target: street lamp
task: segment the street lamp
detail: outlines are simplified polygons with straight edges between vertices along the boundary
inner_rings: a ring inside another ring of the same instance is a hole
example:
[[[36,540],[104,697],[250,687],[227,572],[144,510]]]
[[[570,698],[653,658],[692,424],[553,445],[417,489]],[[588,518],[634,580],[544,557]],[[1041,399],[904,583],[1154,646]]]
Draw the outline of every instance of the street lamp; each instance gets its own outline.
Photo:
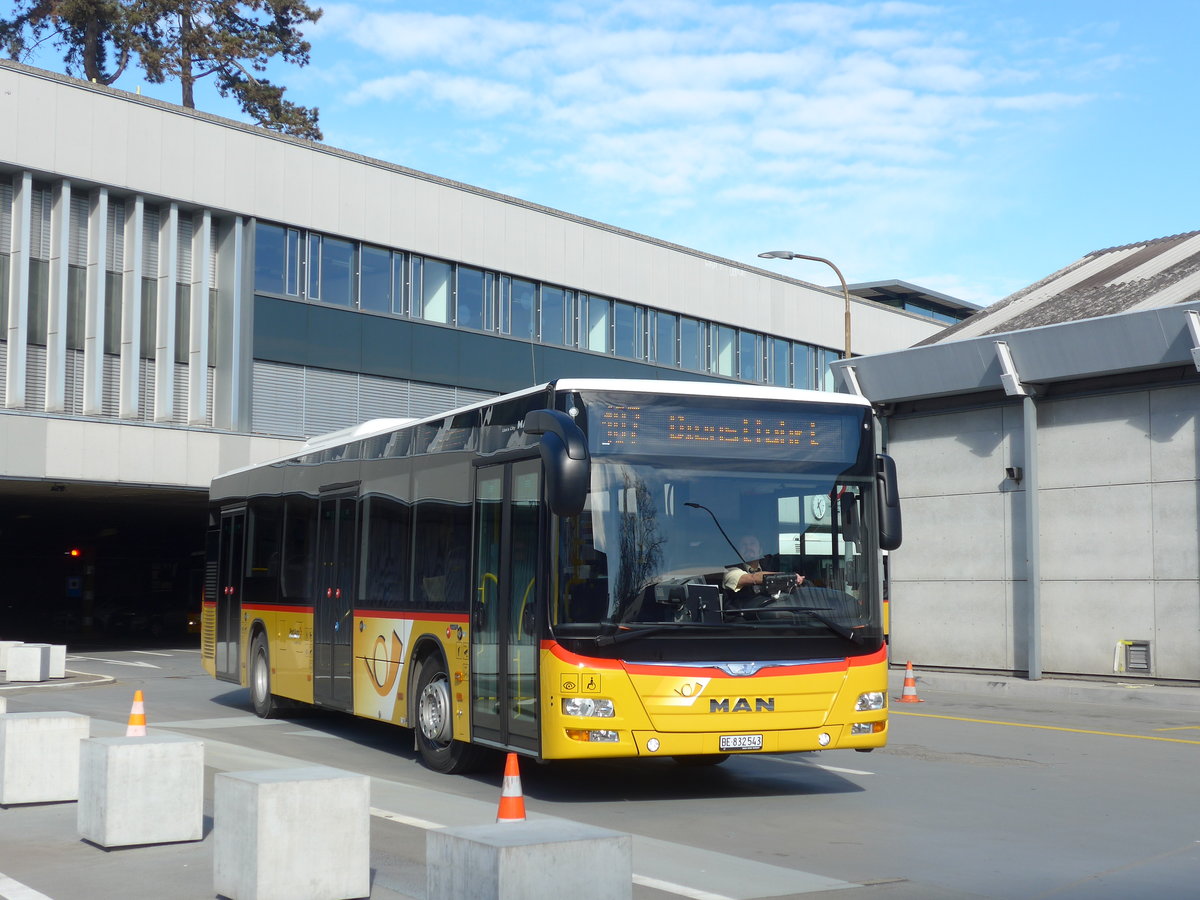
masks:
[[[851,358],[851,315],[850,296],[846,281],[837,266],[830,260],[820,257],[803,254],[785,250],[777,250],[757,254],[760,258],[789,260],[800,259],[823,263],[829,266],[836,273],[842,288],[844,299],[844,349],[843,358],[847,359]]]

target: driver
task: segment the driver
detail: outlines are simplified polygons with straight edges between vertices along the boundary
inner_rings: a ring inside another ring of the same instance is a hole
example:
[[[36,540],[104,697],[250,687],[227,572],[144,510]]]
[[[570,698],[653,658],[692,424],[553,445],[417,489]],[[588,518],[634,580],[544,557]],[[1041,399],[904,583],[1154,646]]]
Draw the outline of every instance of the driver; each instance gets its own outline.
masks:
[[[763,571],[761,564],[763,554],[759,540],[753,535],[745,535],[739,539],[737,548],[745,566],[735,565],[727,568],[723,581],[724,588],[735,595],[747,589],[750,594],[762,593],[766,576],[783,574],[778,572]],[[803,575],[795,574],[795,586],[803,585],[805,579]]]

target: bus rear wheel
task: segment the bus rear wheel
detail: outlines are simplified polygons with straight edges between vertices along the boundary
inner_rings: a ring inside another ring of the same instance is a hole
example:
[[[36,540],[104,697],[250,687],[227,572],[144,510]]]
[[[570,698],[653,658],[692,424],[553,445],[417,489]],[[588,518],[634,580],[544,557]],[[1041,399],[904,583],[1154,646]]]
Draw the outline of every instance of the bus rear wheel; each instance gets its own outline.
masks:
[[[487,755],[485,749],[453,739],[453,708],[448,671],[440,658],[425,659],[418,674],[416,689],[416,732],[418,749],[425,765],[435,771],[447,774],[459,774],[477,770]]]
[[[252,641],[248,663],[248,678],[252,703],[256,715],[262,718],[273,718],[279,715],[282,705],[271,692],[271,678],[269,660],[269,651],[265,636],[260,633]]]

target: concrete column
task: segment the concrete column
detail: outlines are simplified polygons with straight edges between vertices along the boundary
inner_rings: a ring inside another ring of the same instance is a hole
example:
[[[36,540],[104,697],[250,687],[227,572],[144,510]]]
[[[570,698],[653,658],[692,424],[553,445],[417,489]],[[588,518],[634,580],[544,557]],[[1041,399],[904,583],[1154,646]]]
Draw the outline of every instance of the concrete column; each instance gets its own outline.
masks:
[[[141,320],[141,293],[143,258],[144,220],[144,197],[138,196],[127,202],[124,235],[124,259],[122,265],[122,289],[119,402],[119,415],[123,418],[137,418],[139,414],[140,398]]]
[[[178,204],[171,203],[160,210],[159,244],[156,305],[155,390],[155,405],[154,418],[156,422],[172,422],[174,414],[175,349],[176,333],[176,282],[178,263]]]
[[[64,179],[55,186],[51,216],[51,239],[48,284],[47,338],[45,411],[50,413],[66,411],[66,342],[68,323],[68,282],[70,239],[70,223],[72,200],[72,184]]]
[[[87,268],[85,295],[85,313],[83,347],[83,414],[100,416],[103,412],[103,388],[106,291],[106,259],[108,240],[108,189],[100,186],[92,192],[89,210]]]
[[[210,257],[212,252],[211,229],[211,214],[208,209],[196,214],[193,220],[192,255],[192,273],[190,297],[190,315],[188,369],[188,424],[203,426],[209,424],[208,407],[208,388]]]
[[[32,175],[27,171],[13,175],[13,200],[12,205],[8,310],[5,406],[11,410],[25,407],[26,391],[27,339],[28,320],[30,252],[31,209],[33,189]]]
[[[215,427],[236,431],[250,431],[250,417],[253,329],[253,225],[245,225],[241,216],[221,221],[218,229],[217,316],[217,333],[210,337],[217,342],[216,369],[214,373],[214,398],[213,423]]]

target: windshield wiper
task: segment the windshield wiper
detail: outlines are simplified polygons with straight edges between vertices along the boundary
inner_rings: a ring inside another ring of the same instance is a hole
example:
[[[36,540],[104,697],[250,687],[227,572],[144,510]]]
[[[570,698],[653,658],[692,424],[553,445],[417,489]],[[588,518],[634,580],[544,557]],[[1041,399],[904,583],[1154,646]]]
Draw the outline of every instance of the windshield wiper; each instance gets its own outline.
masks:
[[[627,623],[611,627],[610,629],[594,637],[597,646],[608,646],[626,641],[635,637],[645,637],[665,632],[688,628],[713,628],[710,624],[691,622],[677,622],[675,623]]]

